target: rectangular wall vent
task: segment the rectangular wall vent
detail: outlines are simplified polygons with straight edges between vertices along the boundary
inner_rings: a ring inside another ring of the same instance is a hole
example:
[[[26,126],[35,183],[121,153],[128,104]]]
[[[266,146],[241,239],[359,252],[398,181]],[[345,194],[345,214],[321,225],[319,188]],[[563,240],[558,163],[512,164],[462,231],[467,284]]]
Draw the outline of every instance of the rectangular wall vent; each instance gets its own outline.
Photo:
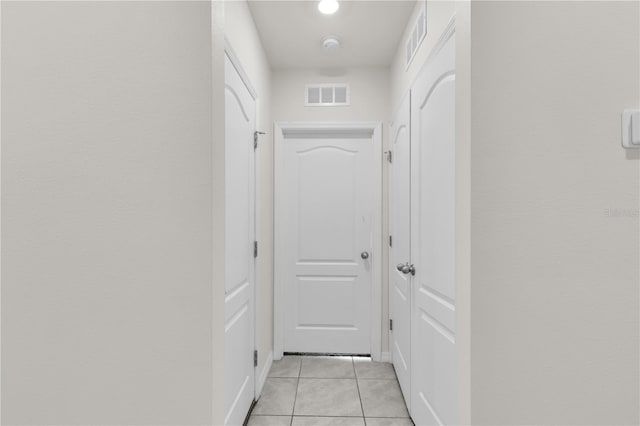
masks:
[[[350,89],[348,84],[338,83],[331,83],[329,84],[310,84],[305,86],[305,106],[343,106],[350,105]]]
[[[406,62],[407,68],[412,61],[414,57],[426,35],[427,24],[426,17],[426,0],[425,4],[422,9],[415,24],[406,44]]]

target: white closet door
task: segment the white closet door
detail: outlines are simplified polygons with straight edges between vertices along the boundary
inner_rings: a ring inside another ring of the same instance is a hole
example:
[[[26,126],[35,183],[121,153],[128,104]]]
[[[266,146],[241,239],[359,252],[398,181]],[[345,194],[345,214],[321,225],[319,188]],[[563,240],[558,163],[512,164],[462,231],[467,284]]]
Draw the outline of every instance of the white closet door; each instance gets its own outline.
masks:
[[[255,215],[254,207],[255,197],[253,133],[255,129],[255,101],[228,57],[225,57],[225,117],[226,133],[225,142],[226,182],[225,209],[226,225],[225,244],[226,248],[225,279],[225,424],[230,425],[242,425],[254,398],[254,366],[253,362],[254,340],[254,302],[255,264],[253,254]]]
[[[393,322],[393,328],[390,334],[390,350],[392,354],[393,363],[403,395],[410,409],[411,359],[410,347],[411,341],[410,329],[411,317],[411,275],[405,274],[397,267],[410,261],[410,244],[411,240],[410,217],[410,154],[410,94],[407,93],[390,126],[390,138],[391,162],[389,166],[390,198],[389,221],[390,225],[391,245],[389,252],[389,283],[390,287],[389,298],[390,318]]]
[[[411,95],[412,187],[411,205],[412,259],[416,269],[413,286],[412,333],[412,373],[411,412],[416,425],[457,424],[455,293],[454,258],[455,146],[455,38],[452,31],[448,39],[431,58],[412,89]]]

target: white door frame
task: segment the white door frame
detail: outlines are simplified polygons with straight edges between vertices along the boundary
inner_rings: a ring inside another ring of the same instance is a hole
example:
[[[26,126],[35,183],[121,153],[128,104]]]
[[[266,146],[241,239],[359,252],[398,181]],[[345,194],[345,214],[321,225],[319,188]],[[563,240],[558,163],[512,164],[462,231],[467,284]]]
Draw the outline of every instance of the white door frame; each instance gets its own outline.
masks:
[[[373,251],[371,257],[372,264],[371,319],[371,356],[374,361],[381,361],[382,307],[382,222],[381,218],[382,208],[382,124],[378,122],[276,122],[274,126],[274,272],[274,359],[281,359],[284,351],[284,302],[283,304],[285,269],[283,264],[284,242],[279,232],[286,224],[282,224],[283,196],[278,188],[283,179],[283,147],[285,131],[297,131],[301,133],[311,135],[320,130],[324,132],[328,130],[340,133],[359,131],[371,131],[376,161],[374,165],[374,173],[377,186],[374,196],[375,211],[373,217]]]
[[[388,212],[389,234],[393,236],[394,247],[389,247],[388,266],[388,290],[387,294],[389,307],[389,320],[395,320],[393,330],[389,327],[388,335],[390,362],[395,365],[397,360],[394,355],[396,352],[394,346],[395,340],[392,332],[399,333],[403,322],[398,319],[399,313],[393,310],[395,293],[394,283],[396,279],[397,265],[394,261],[411,262],[410,250],[411,236],[410,223],[409,224],[409,235],[406,236],[409,242],[407,259],[398,259],[394,257],[395,251],[399,248],[398,243],[403,240],[397,235],[401,232],[394,227],[396,222],[391,219],[395,219],[394,205],[398,203],[396,196],[394,183],[398,173],[398,163],[400,156],[395,145],[399,132],[404,126],[397,127],[397,123],[406,119],[408,125],[406,129],[409,149],[407,161],[410,167],[411,157],[411,91],[407,90],[395,110],[389,130],[388,150],[394,154],[388,168]],[[407,275],[408,281],[407,303],[409,308],[407,313],[409,321],[407,332],[409,336],[409,349],[411,342],[412,293],[413,287],[411,278]],[[402,389],[405,403],[410,414],[411,412],[411,374],[409,374],[408,388]],[[409,166],[408,175],[409,204],[405,206],[409,211],[409,222],[410,222],[411,198],[411,171]],[[408,365],[408,371],[411,372],[411,354],[410,348],[406,354],[408,358],[401,361]],[[403,117],[402,114],[405,107],[409,117]],[[403,385],[399,377],[399,382]]]
[[[257,113],[258,95],[228,39],[225,36],[224,51],[243,82],[256,105],[256,110],[254,111],[255,121],[254,126],[258,127],[257,118]],[[253,341],[253,350],[257,350],[258,343],[258,286],[257,259],[254,257],[254,271],[253,278],[254,282],[253,295],[253,332],[254,336]],[[256,180],[257,176],[257,156],[254,148],[254,160],[253,181],[254,202],[253,204],[254,210],[253,214],[254,218],[254,240],[257,240],[258,230],[257,210],[258,188]],[[257,400],[260,394],[266,378],[261,378],[257,370],[257,365],[254,368],[254,399]]]

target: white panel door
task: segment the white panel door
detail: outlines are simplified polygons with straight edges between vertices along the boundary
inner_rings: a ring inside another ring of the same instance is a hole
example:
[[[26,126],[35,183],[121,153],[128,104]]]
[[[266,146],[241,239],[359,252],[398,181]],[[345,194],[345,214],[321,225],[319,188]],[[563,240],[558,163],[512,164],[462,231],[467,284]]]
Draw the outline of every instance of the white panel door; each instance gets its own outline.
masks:
[[[372,261],[376,255],[373,251],[373,228],[375,220],[374,192],[379,189],[380,181],[376,177],[374,164],[381,159],[375,154],[372,134],[345,134],[327,132],[307,135],[283,135],[280,178],[277,182],[279,194],[280,211],[281,255],[283,277],[283,352],[346,353],[371,354]]]
[[[254,340],[254,282],[255,268],[253,252],[254,231],[255,227],[254,210],[255,197],[253,133],[255,129],[255,101],[228,57],[225,57],[225,123],[226,129],[225,146],[226,180],[225,209],[226,225],[225,244],[226,248],[225,275],[225,425],[242,425],[254,399],[254,366],[253,362]]]
[[[389,166],[389,180],[390,184],[389,205],[389,230],[392,238],[389,253],[389,302],[390,318],[393,322],[393,328],[390,334],[390,349],[394,366],[402,392],[408,407],[410,408],[411,358],[410,348],[411,344],[410,326],[411,320],[411,288],[410,275],[402,273],[398,267],[410,261],[410,245],[411,241],[410,222],[410,96],[408,92],[397,112],[390,127],[390,148],[392,161]]]
[[[416,269],[413,279],[412,356],[412,372],[411,413],[416,425],[457,424],[456,356],[454,251],[455,153],[455,38],[452,31],[448,39],[429,61],[414,85],[411,94],[412,188],[411,203],[412,259]]]

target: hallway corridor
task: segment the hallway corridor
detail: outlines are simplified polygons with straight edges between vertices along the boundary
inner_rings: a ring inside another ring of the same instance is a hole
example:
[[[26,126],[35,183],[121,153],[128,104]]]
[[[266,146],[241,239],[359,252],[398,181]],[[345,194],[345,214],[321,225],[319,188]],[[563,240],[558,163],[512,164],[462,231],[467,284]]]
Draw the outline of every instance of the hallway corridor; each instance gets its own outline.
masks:
[[[0,426],[475,426],[640,425],[640,0],[256,0],[42,1],[0,0]]]
[[[369,358],[351,357],[286,356],[282,360],[274,362],[260,398],[255,406],[248,424],[250,426],[278,426],[291,425],[295,426],[328,425],[355,426],[412,426],[392,365],[387,363],[372,362]]]

